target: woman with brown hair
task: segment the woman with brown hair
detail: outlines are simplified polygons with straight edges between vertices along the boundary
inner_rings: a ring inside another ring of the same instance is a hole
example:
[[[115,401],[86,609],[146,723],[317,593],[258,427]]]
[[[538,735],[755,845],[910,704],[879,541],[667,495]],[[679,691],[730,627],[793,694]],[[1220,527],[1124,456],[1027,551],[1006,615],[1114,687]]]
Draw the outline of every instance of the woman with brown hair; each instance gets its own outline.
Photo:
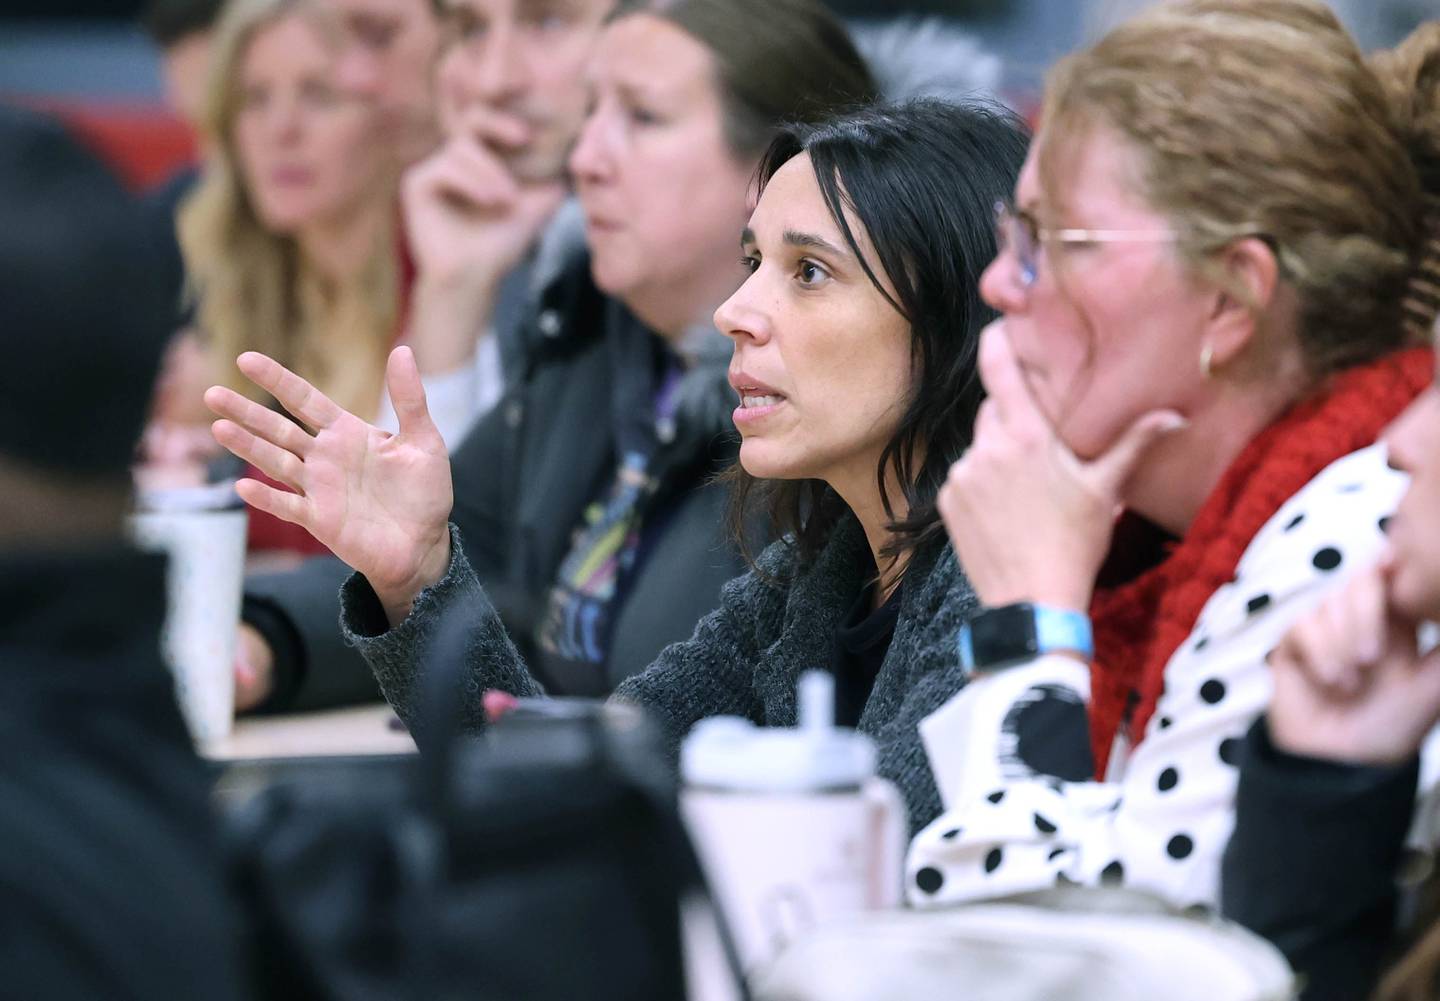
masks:
[[[1353,567],[1373,562],[1404,480],[1374,444],[1385,426],[1430,382],[1434,362],[1425,342],[1433,310],[1404,308],[1421,258],[1426,197],[1440,192],[1426,164],[1438,138],[1418,110],[1436,107],[1433,89],[1399,85],[1369,65],[1327,7],[1315,0],[1185,0],[1156,6],[1057,66],[1047,86],[1041,130],[1002,223],[1005,247],[982,281],[982,293],[1005,315],[983,335],[980,366],[988,391],[972,448],[952,470],[940,500],[957,554],[985,607],[959,637],[971,684],[921,728],[949,810],[915,839],[908,868],[914,902],[952,902],[1068,882],[1123,885],[1157,893],[1182,906],[1215,907],[1244,735],[1270,696],[1266,652]]]

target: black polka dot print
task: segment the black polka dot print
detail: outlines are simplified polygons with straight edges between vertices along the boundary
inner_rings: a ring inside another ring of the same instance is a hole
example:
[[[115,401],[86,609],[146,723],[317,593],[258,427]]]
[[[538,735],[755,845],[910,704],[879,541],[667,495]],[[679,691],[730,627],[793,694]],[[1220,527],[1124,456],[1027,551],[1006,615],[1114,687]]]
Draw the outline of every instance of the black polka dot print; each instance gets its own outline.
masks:
[[[1158,724],[1159,729],[1164,730],[1169,728],[1173,722],[1168,716],[1162,716],[1158,718]]]
[[[1175,788],[1179,780],[1179,772],[1173,767],[1167,767],[1160,774],[1157,781],[1157,787],[1160,792],[1167,792]]]
[[[1203,683],[1199,692],[1201,699],[1208,704],[1213,705],[1217,704],[1224,699],[1226,692],[1224,682],[1212,678]]]
[[[915,882],[918,889],[927,894],[934,894],[942,888],[944,881],[943,873],[939,869],[932,867],[926,867],[919,870],[915,876]]]
[[[1194,846],[1193,841],[1189,836],[1182,834],[1177,834],[1170,839],[1166,846],[1166,852],[1172,859],[1181,860],[1187,857],[1192,853]]]
[[[1045,835],[1056,833],[1057,826],[1039,813],[1035,813],[1033,819],[1036,830]]]
[[[1389,526],[1391,521],[1391,517],[1387,516],[1379,519],[1378,526],[1382,533],[1388,533]]]
[[[944,832],[941,836],[943,840],[954,840],[959,837],[962,832],[962,828],[953,828]]]
[[[987,795],[986,800],[992,804],[999,804],[1003,799],[1005,795],[1005,790],[997,790]]]
[[[1239,764],[1242,747],[1242,741],[1238,738],[1231,737],[1222,741],[1218,750],[1220,760],[1226,765],[1235,766]]]
[[[1047,857],[1047,861],[1053,861],[1066,852],[1066,848],[1061,847],[1059,848],[1055,848],[1051,850]]]
[[[1064,872],[1061,871],[1056,873],[1056,886],[1075,886],[1079,884]]]
[[[1203,651],[1209,645],[1209,638],[1206,636],[1201,636],[1196,642],[1193,647],[1193,650],[1198,653]]]
[[[1003,854],[1001,848],[996,848],[988,853],[984,861],[984,868],[986,873],[993,873],[1001,864],[1003,860]]]
[[[1100,875],[1101,883],[1105,885],[1118,885],[1123,882],[1124,876],[1124,869],[1123,865],[1118,859],[1105,866]]]
[[[1316,552],[1312,558],[1312,564],[1315,568],[1324,572],[1332,571],[1340,566],[1342,561],[1342,555],[1339,550],[1333,547],[1325,547]]]
[[[1305,520],[1305,513],[1301,513],[1294,516],[1284,527],[1283,531],[1289,532],[1300,525]]]
[[[1253,597],[1247,601],[1247,612],[1252,615],[1256,614],[1270,605],[1272,599],[1269,594],[1262,593]]]

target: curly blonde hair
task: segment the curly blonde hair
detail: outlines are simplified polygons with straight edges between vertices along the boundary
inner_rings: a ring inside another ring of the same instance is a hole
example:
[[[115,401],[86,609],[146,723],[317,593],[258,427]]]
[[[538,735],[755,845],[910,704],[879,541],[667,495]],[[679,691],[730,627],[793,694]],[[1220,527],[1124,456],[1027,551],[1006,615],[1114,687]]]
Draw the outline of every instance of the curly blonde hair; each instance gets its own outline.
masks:
[[[1068,147],[1098,125],[1123,137],[1137,153],[1142,193],[1179,231],[1178,253],[1196,272],[1226,284],[1213,265],[1213,253],[1239,237],[1258,236],[1273,247],[1282,276],[1299,294],[1299,349],[1309,376],[1317,378],[1416,341],[1430,329],[1413,291],[1427,263],[1424,224],[1429,195],[1440,196],[1440,178],[1433,169],[1440,131],[1434,59],[1440,39],[1431,28],[1418,33],[1407,56],[1368,62],[1327,5],[1316,0],[1177,0],[1158,5],[1109,33],[1095,46],[1060,61],[1048,80],[1042,118],[1047,139],[1040,160],[1043,177],[1060,177]]]
[[[192,294],[198,304],[198,320],[221,382],[259,402],[273,402],[238,372],[233,359],[244,350],[268,353],[318,386],[342,406],[368,417],[380,400],[385,358],[398,322],[399,273],[393,221],[388,218],[362,268],[338,287],[328,287],[306,266],[294,237],[269,231],[258,216],[243,182],[233,135],[240,106],[240,70],[250,43],[260,31],[291,16],[301,16],[326,39],[342,45],[344,26],[320,0],[230,0],[218,26],[203,125],[209,145],[204,174],[194,193],[183,204],[176,222]],[[388,201],[394,178],[387,173],[377,179],[376,197]]]

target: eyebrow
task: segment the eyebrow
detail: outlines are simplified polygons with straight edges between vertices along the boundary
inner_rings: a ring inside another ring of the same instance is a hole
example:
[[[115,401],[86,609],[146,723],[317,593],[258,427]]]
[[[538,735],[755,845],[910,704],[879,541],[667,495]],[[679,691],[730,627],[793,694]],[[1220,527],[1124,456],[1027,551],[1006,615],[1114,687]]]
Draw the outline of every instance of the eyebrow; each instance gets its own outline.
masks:
[[[787,245],[800,248],[815,249],[838,257],[847,258],[853,255],[842,248],[816,235],[788,229],[783,233],[782,240]],[[747,226],[741,231],[740,242],[742,247],[754,245],[757,241],[754,231]]]
[[[350,24],[372,26],[378,25],[386,27],[397,25],[402,21],[398,14],[386,11],[363,10],[349,12],[346,17]],[[450,13],[456,9],[447,3],[444,7],[444,13]]]
[[[552,12],[557,11],[569,13],[575,13],[579,5],[576,0],[521,0],[516,6],[524,11],[532,13],[537,10],[543,12]]]
[[[646,104],[664,99],[664,91],[656,87],[647,80],[622,80],[615,81],[615,88],[626,102]]]
[[[845,250],[816,235],[787,229],[783,235],[783,241],[786,245],[802,248],[815,249],[841,258],[850,257],[849,253]]]

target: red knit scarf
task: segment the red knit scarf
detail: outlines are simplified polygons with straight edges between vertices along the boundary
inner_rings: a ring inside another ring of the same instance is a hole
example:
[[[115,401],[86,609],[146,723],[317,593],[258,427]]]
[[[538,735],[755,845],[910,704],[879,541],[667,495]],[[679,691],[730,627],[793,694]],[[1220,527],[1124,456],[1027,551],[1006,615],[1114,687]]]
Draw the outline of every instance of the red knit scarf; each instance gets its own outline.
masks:
[[[1334,461],[1375,442],[1382,431],[1434,377],[1434,357],[1429,347],[1406,350],[1346,371],[1329,382],[1324,391],[1296,405],[1253,440],[1227,470],[1186,533],[1161,562],[1124,584],[1097,591],[1091,606],[1097,658],[1092,670],[1091,735],[1098,775],[1103,776],[1113,740],[1127,713],[1133,712],[1128,732],[1141,736],[1161,693],[1165,665],[1191,631],[1211,595],[1233,578],[1239,561],[1253,538],[1285,502]]]

